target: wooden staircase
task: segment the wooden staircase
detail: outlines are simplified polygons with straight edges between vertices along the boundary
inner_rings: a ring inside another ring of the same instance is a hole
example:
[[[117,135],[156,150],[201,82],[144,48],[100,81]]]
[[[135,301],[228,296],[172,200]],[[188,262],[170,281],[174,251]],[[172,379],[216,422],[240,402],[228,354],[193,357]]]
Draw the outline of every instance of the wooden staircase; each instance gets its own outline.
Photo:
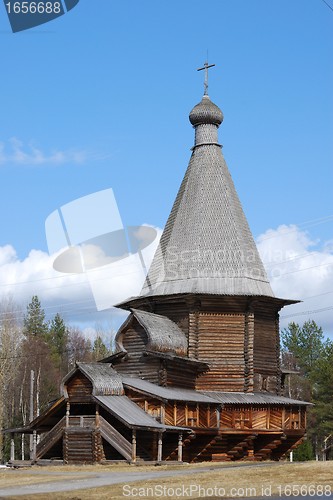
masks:
[[[36,451],[36,460],[37,460],[44,456],[57,442],[57,441],[62,440],[65,426],[66,419],[64,416],[48,433],[44,435],[42,440],[37,444]]]
[[[66,427],[64,433],[63,448],[64,462],[71,464],[78,463],[83,464],[81,463],[91,464],[95,462],[94,443],[94,431],[88,428],[72,427]]]
[[[188,462],[207,461],[211,461],[212,459],[213,450],[220,446],[220,441],[219,436],[215,436],[211,434],[197,434],[195,440],[191,444],[188,450],[186,457]]]
[[[224,448],[223,437],[218,435],[210,439],[196,455],[194,459],[193,458],[193,462],[204,461],[208,461],[213,460],[213,456],[218,455],[219,455],[225,451]]]
[[[178,460],[178,437],[177,440],[169,449],[167,449],[167,445],[164,445],[164,448],[165,456],[164,460],[169,461]],[[196,437],[197,436],[194,433],[190,434],[184,439],[182,443],[183,449],[183,461],[186,460],[187,450],[190,448],[191,444]]]
[[[128,461],[131,461],[132,457],[132,447],[130,442],[117,430],[109,423],[102,417],[100,417],[100,433],[103,439],[104,439]]]
[[[248,452],[249,448],[252,448],[253,442],[256,438],[256,435],[249,435],[245,436],[241,436],[231,441],[229,437],[228,442],[227,456],[230,457],[230,460],[238,460],[242,459],[247,460],[249,459]]]
[[[281,444],[276,447],[272,452],[271,458],[274,460],[278,460],[282,458],[289,452],[293,450],[299,446],[303,441],[305,437],[295,436],[282,436],[281,440]]]
[[[124,458],[129,462],[132,458],[132,450],[131,443],[117,430],[102,417],[100,417],[100,427],[96,429],[93,425],[87,426],[80,426],[73,416],[70,422],[72,425],[66,427],[66,417],[63,417],[43,438],[38,444],[36,448],[36,459],[39,460],[47,454],[58,441],[62,442],[63,459],[65,463],[92,463],[99,462],[105,458],[103,453],[102,438],[106,441]],[[145,456],[144,459],[150,458]],[[146,453],[142,452],[143,456]]]
[[[255,459],[260,461],[263,460],[267,460],[273,458],[273,454],[274,450],[280,447],[285,439],[286,439],[283,435],[279,436],[261,436],[256,443],[256,449],[254,455]]]

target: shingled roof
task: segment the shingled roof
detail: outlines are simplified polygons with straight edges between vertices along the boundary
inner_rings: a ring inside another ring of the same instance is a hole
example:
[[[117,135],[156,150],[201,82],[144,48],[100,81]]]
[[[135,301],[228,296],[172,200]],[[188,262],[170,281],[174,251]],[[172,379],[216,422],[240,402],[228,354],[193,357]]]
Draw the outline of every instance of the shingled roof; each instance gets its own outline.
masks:
[[[168,318],[164,316],[135,309],[131,309],[134,316],[145,330],[147,333],[149,341],[147,348],[149,350],[161,352],[172,352],[178,355],[186,355],[187,347],[187,340],[185,335],[178,325]]]
[[[79,371],[85,375],[93,385],[92,394],[96,396],[123,395],[125,393],[120,375],[113,369],[111,363],[91,363],[77,362],[75,368],[67,374],[62,383],[63,392],[66,397],[66,383]]]
[[[197,293],[227,295],[253,295],[274,297],[248,224],[219,144],[217,130],[223,119],[222,111],[205,95],[200,103],[194,107],[190,115],[190,120],[195,129],[195,143],[189,165],[170,214],[140,296],[152,296],[188,293]]]
[[[135,320],[140,324],[146,333],[147,337],[147,343],[146,348],[147,352],[166,353],[178,356],[186,356],[187,350],[187,340],[185,334],[178,326],[178,325],[168,318],[157,314],[135,309],[131,309],[131,314],[126,320],[120,328],[115,338],[116,344],[116,355],[125,351],[123,344],[123,336],[126,331],[128,326]],[[103,361],[113,361],[115,357],[115,354]]]

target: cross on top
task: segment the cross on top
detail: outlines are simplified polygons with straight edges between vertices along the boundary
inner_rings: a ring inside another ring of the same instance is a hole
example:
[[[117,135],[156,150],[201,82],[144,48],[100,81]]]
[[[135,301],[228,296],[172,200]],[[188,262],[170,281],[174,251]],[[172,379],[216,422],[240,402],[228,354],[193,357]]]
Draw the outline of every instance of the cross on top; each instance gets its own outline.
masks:
[[[215,64],[210,64],[210,66],[206,60],[203,67],[197,69],[197,71],[205,70],[204,90],[204,95],[208,95],[208,69],[215,66]]]

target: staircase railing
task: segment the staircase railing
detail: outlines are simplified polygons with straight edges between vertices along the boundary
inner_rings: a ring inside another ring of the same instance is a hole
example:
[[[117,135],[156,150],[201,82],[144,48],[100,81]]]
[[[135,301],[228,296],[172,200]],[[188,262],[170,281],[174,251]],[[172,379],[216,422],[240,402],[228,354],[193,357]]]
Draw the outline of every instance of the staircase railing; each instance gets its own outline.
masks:
[[[100,428],[101,436],[113,447],[122,455],[125,459],[130,460],[132,459],[132,448],[131,443],[110,424],[102,417],[100,417]]]
[[[36,458],[38,459],[42,457],[62,436],[63,432],[66,422],[66,417],[63,417],[48,433],[44,435],[42,440],[37,444],[36,451]]]

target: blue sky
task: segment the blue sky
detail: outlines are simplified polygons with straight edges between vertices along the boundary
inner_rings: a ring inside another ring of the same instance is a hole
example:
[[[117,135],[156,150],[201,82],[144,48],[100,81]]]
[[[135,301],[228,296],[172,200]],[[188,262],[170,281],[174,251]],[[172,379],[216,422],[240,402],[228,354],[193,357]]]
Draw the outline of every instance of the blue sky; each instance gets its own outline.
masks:
[[[43,289],[41,282],[51,283],[54,275],[38,267],[47,252],[44,224],[48,215],[62,205],[83,196],[112,187],[125,225],[149,224],[163,228],[187,165],[193,143],[193,130],[188,121],[189,110],[202,98],[203,74],[197,72],[209,53],[209,61],[217,65],[210,72],[209,95],[221,107],[225,118],[219,132],[220,142],[253,233],[263,253],[281,248],[289,255],[279,263],[279,270],[287,276],[277,284],[276,295],[306,300],[294,319],[299,322],[308,319],[306,311],[316,311],[313,318],[331,334],[333,247],[332,225],[333,95],[333,11],[321,0],[177,0],[162,1],[150,0],[80,0],[79,4],[67,14],[45,25],[15,34],[11,32],[4,6],[0,6],[0,35],[2,68],[0,102],[0,205],[1,209],[0,254],[0,283],[3,293],[10,292],[24,303],[33,293],[38,293],[50,314],[60,308],[68,320],[89,324],[108,320],[108,312],[95,313],[87,298],[85,313],[76,315],[75,303],[82,300],[82,289],[63,300],[61,294]],[[290,258],[303,269],[289,268]]]

